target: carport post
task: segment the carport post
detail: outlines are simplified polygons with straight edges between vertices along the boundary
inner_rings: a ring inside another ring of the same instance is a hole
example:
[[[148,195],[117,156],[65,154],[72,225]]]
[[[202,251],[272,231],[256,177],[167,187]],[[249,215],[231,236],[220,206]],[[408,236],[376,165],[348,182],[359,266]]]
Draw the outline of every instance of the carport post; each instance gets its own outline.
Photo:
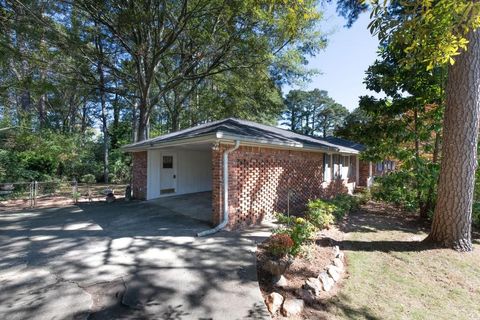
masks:
[[[29,186],[29,196],[30,206],[32,209],[34,205],[33,202],[33,190],[34,182],[32,181]]]
[[[34,208],[36,206],[36,202],[37,194],[38,185],[37,181],[34,181],[34,185],[33,198],[33,202],[34,206],[33,204]]]

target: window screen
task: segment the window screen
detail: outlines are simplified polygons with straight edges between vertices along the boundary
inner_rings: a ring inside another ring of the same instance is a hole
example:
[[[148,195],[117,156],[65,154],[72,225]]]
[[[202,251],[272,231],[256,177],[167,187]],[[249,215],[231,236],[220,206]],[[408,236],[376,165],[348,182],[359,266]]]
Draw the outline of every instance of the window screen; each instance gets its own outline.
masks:
[[[173,168],[173,156],[163,156],[163,167],[164,169]]]

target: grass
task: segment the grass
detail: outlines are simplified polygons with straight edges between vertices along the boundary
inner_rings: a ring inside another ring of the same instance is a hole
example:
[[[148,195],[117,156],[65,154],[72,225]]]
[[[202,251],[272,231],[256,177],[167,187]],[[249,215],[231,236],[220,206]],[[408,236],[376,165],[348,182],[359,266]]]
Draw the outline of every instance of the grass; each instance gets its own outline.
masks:
[[[412,219],[397,215],[391,208],[386,210],[371,205],[350,217],[345,227],[346,237],[342,242],[347,258],[349,277],[344,282],[339,294],[326,303],[328,318],[339,319],[480,319],[480,243],[476,239],[473,253],[459,253],[452,250],[431,248],[420,242],[426,235],[427,230]]]

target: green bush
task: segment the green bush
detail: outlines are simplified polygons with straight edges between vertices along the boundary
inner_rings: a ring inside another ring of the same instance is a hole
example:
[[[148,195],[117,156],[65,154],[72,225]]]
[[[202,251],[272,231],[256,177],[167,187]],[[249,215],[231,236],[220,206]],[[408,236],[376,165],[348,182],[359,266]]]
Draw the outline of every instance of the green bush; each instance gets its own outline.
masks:
[[[333,214],[338,208],[333,204],[325,200],[319,199],[315,199],[317,200],[312,200],[307,203],[307,208],[306,217],[316,228],[321,229],[327,228],[334,222],[335,218]]]
[[[368,203],[372,198],[372,193],[371,195],[370,189],[365,189],[367,190],[364,190],[360,193],[357,196],[356,194],[358,201],[356,202],[360,205],[364,205]]]
[[[359,208],[359,202],[357,198],[353,196],[346,194],[341,194],[329,201],[334,205],[334,209],[333,214],[334,215],[336,220],[338,221],[344,218],[345,215],[350,212]]]
[[[353,210],[357,209],[360,203],[359,199],[357,197],[346,194],[341,194],[330,200],[317,199],[307,202],[307,207],[306,218],[316,227],[320,229],[327,228],[336,221],[343,219],[346,214]]]
[[[86,174],[82,176],[81,181],[81,182],[89,184],[94,184],[96,181],[96,179],[94,175],[92,174]]]
[[[472,217],[473,225],[480,228],[480,202],[475,202],[472,209]]]

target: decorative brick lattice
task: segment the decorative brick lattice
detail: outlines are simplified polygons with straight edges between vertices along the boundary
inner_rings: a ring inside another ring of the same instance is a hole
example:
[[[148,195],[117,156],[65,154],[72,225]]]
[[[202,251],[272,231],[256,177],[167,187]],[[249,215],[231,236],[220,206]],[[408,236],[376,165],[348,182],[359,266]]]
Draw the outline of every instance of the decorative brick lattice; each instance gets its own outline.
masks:
[[[286,212],[289,207],[291,213],[298,213],[303,212],[306,202],[310,199],[325,197],[347,191],[343,181],[339,180],[331,183],[324,189],[323,184],[323,153],[284,150],[254,147],[242,147],[229,155],[229,228],[233,229],[248,225],[257,223],[276,212]],[[222,145],[213,149],[213,190],[212,194],[213,216],[213,222],[218,223],[221,217],[222,207],[222,152],[230,147]]]
[[[147,191],[147,151],[137,152],[132,153],[132,185],[133,197],[137,199],[142,199],[142,200],[146,199]]]

